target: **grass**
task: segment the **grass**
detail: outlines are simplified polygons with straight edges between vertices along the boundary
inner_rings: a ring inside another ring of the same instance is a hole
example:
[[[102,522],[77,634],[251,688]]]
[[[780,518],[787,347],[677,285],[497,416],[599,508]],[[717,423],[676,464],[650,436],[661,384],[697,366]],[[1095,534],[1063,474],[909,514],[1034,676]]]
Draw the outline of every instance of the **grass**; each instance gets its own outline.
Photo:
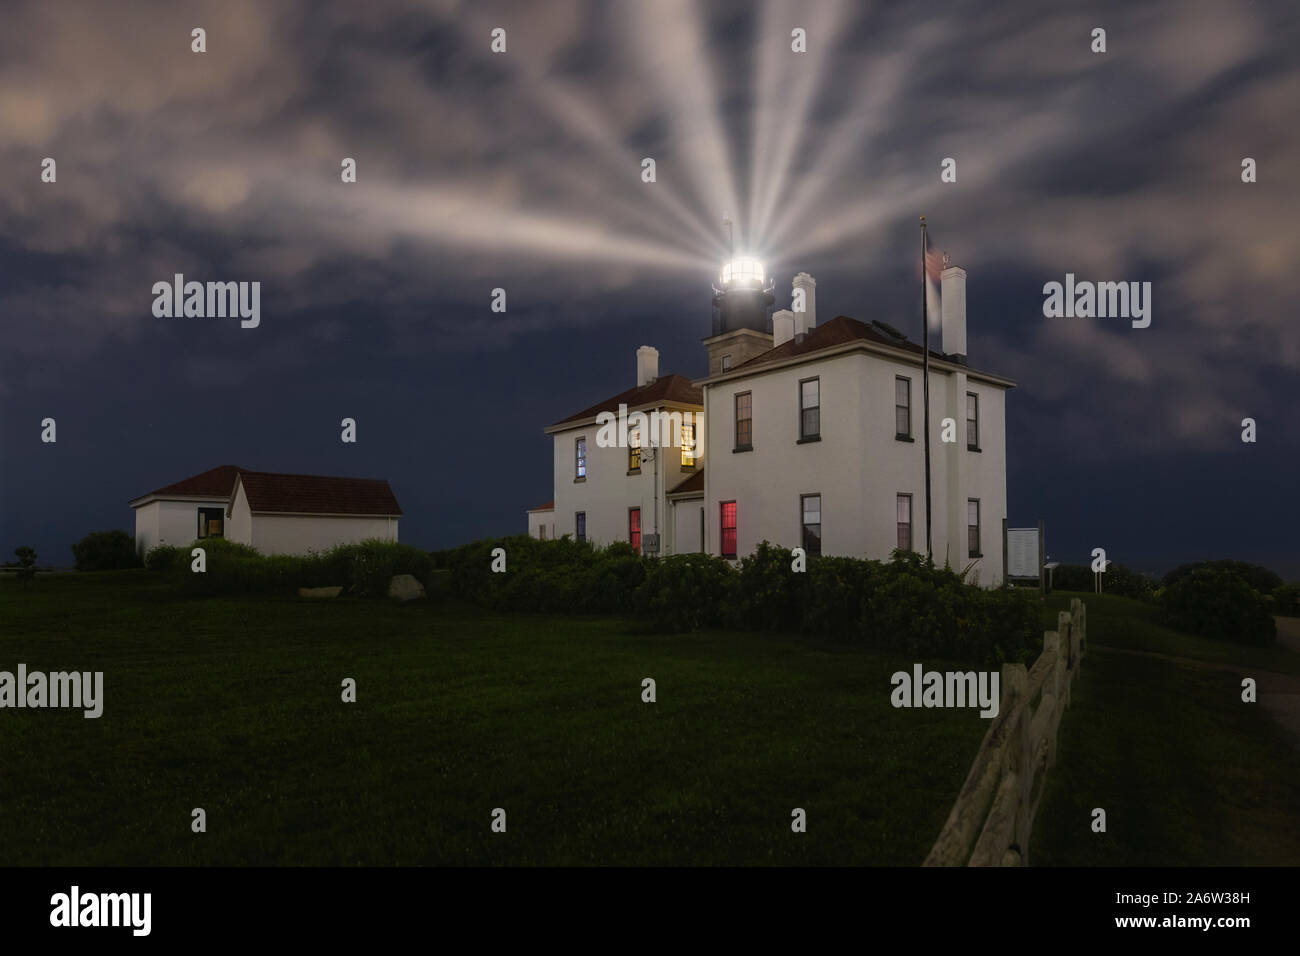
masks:
[[[496,616],[442,599],[405,605],[382,601],[182,598],[147,571],[42,576],[29,585],[0,578],[0,670],[103,670],[105,705],[98,721],[67,710],[0,710],[0,865],[327,864],[917,864],[936,837],[988,724],[971,711],[894,709],[889,704],[889,675],[913,662],[895,655],[786,637],[728,633],[652,635],[621,619]],[[357,704],[340,702],[342,678],[357,680]],[[642,678],[657,680],[657,704],[641,703]],[[807,810],[808,833],[791,833],[793,807]],[[207,810],[207,833],[189,830],[193,807]],[[506,808],[507,833],[490,833],[490,813]]]
[[[1252,648],[1186,635],[1160,625],[1157,607],[1115,596],[1075,595],[1087,602],[1090,652],[1072,690],[1072,701],[1060,727],[1060,756],[1048,776],[1031,843],[1030,860],[1034,865],[1122,866],[1177,865],[1300,865],[1300,761],[1290,736],[1258,704],[1242,704],[1238,673],[1110,652],[1105,647],[1158,652],[1218,664],[1239,664],[1243,675],[1255,669],[1300,675],[1300,656],[1282,647]],[[1055,628],[1055,610],[1067,607],[1069,594],[1054,594],[1045,612]],[[1106,809],[1107,832],[1091,832],[1092,809]]]

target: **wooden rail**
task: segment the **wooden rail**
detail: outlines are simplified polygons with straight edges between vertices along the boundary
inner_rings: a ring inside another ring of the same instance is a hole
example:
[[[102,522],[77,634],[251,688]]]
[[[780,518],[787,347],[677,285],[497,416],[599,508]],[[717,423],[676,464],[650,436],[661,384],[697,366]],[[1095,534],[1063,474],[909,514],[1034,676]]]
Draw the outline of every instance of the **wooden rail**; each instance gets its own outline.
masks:
[[[1055,763],[1059,723],[1070,699],[1071,684],[1087,651],[1085,605],[1076,597],[1069,612],[1059,612],[1058,630],[1044,632],[1043,651],[1028,672],[1023,664],[1002,664],[1000,708],[982,742],[966,780],[940,834],[923,865],[930,866],[954,866],[1027,865],[1030,835],[1048,769]]]

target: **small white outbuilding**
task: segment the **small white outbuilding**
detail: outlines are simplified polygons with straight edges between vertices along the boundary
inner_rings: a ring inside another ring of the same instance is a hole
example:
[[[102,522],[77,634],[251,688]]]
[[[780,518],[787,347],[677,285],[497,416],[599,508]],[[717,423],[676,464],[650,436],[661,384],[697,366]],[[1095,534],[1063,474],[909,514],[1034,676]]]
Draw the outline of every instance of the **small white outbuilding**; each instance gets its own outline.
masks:
[[[226,464],[156,490],[129,502],[136,514],[136,545],[141,556],[157,545],[185,546],[196,540],[219,536],[251,546],[264,554],[300,554],[369,539],[398,541],[398,521],[402,512],[386,480],[258,472]]]

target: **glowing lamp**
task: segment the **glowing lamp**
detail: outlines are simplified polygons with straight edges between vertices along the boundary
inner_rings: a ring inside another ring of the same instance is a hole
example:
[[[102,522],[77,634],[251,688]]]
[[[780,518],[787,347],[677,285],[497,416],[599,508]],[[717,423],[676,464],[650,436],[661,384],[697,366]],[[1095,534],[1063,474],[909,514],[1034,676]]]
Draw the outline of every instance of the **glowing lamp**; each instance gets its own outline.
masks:
[[[754,257],[743,256],[734,258],[723,265],[721,276],[721,281],[724,287],[739,284],[761,286],[764,278],[764,271],[762,263]]]

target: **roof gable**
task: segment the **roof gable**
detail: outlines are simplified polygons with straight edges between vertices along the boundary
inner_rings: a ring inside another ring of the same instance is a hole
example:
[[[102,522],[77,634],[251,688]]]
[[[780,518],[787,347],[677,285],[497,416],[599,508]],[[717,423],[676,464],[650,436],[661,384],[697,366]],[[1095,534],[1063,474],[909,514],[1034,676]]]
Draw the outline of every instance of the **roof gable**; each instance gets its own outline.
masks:
[[[222,465],[150,492],[139,497],[217,497],[226,498],[231,495],[238,475],[243,469],[238,466]]]
[[[673,374],[659,377],[649,384],[632,388],[555,423],[551,427],[594,418],[603,410],[616,414],[620,404],[632,408],[652,404],[679,404],[703,406],[702,389],[683,376]]]
[[[386,480],[256,472],[239,472],[238,481],[243,488],[252,513],[373,516],[400,516],[402,512],[390,487]]]

